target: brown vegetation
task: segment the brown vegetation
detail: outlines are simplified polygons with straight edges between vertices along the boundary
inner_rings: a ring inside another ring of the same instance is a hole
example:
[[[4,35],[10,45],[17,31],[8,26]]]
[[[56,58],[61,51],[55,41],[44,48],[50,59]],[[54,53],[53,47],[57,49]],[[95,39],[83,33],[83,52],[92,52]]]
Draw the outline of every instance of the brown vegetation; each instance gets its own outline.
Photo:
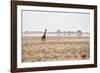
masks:
[[[51,36],[47,37],[46,42],[42,43],[44,42],[42,42],[40,37],[25,36],[23,37],[22,38],[22,62],[30,62],[45,61],[51,61],[66,60],[84,60],[89,59],[89,37],[77,37],[79,36],[75,37],[58,37],[54,36],[56,37]]]

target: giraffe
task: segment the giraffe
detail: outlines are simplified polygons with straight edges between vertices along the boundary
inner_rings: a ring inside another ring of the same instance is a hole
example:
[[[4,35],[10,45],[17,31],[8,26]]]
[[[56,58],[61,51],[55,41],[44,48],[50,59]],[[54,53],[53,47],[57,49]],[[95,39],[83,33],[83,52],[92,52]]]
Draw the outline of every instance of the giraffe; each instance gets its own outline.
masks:
[[[46,33],[47,29],[45,29],[44,33],[41,39],[43,43],[46,39]]]

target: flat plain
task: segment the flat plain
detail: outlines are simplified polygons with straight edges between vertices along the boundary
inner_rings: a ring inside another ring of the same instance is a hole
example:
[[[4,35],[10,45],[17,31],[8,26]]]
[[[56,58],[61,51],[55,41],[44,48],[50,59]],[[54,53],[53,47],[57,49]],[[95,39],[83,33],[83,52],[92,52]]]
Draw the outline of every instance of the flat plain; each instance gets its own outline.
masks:
[[[41,41],[41,37],[39,36],[22,36],[22,62],[38,62],[42,61],[40,62],[47,61],[56,61],[71,60],[86,60],[90,58],[89,55],[89,36],[47,36],[46,41],[44,42]]]

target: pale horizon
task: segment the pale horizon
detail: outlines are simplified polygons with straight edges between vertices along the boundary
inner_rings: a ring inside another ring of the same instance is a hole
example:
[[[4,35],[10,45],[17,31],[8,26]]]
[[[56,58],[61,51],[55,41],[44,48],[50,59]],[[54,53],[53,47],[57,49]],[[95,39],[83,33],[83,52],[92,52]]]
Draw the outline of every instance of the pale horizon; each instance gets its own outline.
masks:
[[[85,13],[69,12],[59,12],[55,11],[57,12],[52,11],[48,12],[50,11],[34,11],[36,10],[31,11],[27,11],[23,10],[22,13],[22,30],[23,32],[27,31],[32,32],[37,31],[41,32],[39,31],[43,32],[46,28],[47,30],[47,32],[56,32],[57,30],[61,30],[62,32],[64,31],[68,32],[66,31],[71,31],[76,32],[77,30],[81,30],[83,32],[88,32],[89,34],[90,30],[90,15],[89,13]]]

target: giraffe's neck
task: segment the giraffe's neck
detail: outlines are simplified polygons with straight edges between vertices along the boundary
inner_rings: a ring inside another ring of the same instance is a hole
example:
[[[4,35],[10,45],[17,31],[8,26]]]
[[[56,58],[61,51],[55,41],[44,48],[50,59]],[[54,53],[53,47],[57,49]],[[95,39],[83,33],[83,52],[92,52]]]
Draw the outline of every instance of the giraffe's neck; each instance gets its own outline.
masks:
[[[44,37],[46,34],[46,30],[44,33]]]

